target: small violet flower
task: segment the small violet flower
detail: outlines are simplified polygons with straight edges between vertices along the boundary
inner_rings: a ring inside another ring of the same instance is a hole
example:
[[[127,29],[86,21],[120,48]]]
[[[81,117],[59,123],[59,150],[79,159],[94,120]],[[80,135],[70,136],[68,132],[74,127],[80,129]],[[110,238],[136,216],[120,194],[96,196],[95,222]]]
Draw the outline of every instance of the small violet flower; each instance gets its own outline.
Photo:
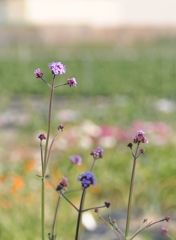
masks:
[[[91,185],[95,186],[96,184],[96,179],[93,173],[88,171],[79,175],[77,180],[81,182],[82,183],[82,187],[87,188]]]
[[[71,156],[69,157],[72,163],[80,166],[82,163],[82,158],[80,156],[76,155],[75,156]]]
[[[93,155],[95,159],[101,158],[104,156],[102,154],[104,150],[100,147],[97,147],[97,149],[92,151],[90,154],[91,155]]]
[[[49,63],[48,67],[49,65],[49,67],[52,71],[52,73],[56,75],[60,75],[66,73],[66,67],[60,62],[51,62],[53,63]]]
[[[34,71],[36,78],[42,78],[43,77],[43,73],[41,71],[39,67],[38,69],[37,69]]]
[[[44,134],[40,134],[38,137],[41,141],[46,139],[46,136]]]
[[[56,191],[59,191],[68,186],[68,179],[65,177],[64,176],[56,188]]]
[[[168,229],[164,227],[161,228],[163,234],[166,235],[168,234]]]
[[[148,141],[146,137],[144,136],[145,132],[141,130],[139,130],[137,134],[137,136],[136,134],[133,138],[133,142],[136,143],[148,143]]]
[[[71,78],[67,80],[68,85],[71,87],[75,87],[77,84],[76,79],[75,78]]]

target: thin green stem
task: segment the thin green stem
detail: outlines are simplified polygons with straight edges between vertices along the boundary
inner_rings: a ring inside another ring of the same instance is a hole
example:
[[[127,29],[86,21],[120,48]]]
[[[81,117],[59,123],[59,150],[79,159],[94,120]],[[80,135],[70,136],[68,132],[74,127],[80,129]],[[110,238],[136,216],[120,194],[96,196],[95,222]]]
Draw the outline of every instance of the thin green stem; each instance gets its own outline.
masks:
[[[91,173],[95,164],[96,159],[94,158],[92,165],[90,169],[90,171]]]
[[[86,188],[84,188],[82,194],[80,205],[79,210],[77,224],[76,231],[75,240],[79,240],[79,232],[81,223],[82,215],[82,211],[84,203],[84,201],[86,193]]]
[[[46,174],[46,162],[47,160],[48,146],[50,134],[51,118],[52,105],[53,95],[54,90],[54,86],[55,74],[53,77],[52,83],[52,87],[50,93],[49,109],[48,114],[48,123],[47,132],[46,143],[45,147],[44,160],[44,173]],[[45,176],[45,175],[43,176],[44,178]]]
[[[57,88],[61,86],[68,85],[68,83],[63,83],[65,84],[60,84],[54,87],[55,88]]]
[[[131,238],[130,236],[130,240],[134,239],[139,233],[143,231],[147,228],[151,227],[151,226],[161,222],[165,221],[165,219],[161,219],[161,220],[151,223],[153,222],[151,222],[147,224],[145,225],[147,226],[141,227],[143,228],[138,230],[140,231],[135,232],[135,233]]]
[[[67,202],[68,202],[79,212],[78,208],[64,195],[64,192],[63,194],[61,190],[60,192],[63,197],[64,197]]]
[[[44,172],[44,168],[43,163],[44,165],[43,160],[43,148],[42,141],[41,139],[40,144],[41,158],[42,174],[43,177]]]
[[[48,145],[50,133],[51,118],[52,102],[54,89],[54,85],[55,75],[53,77],[51,90],[50,93],[49,109],[48,112],[47,134],[45,148],[43,163],[42,178],[42,185],[41,202],[41,226],[42,236],[42,240],[44,240],[45,232],[45,199],[45,182],[46,166],[46,162],[48,150]]]
[[[118,238],[119,240],[123,240],[122,239],[119,234],[115,231],[114,227],[107,222],[98,212],[98,215],[101,221],[110,229],[111,229]]]
[[[41,81],[42,79],[45,84],[47,84],[51,89],[52,87],[51,86],[45,79],[41,78]]]
[[[52,231],[51,235],[52,239],[55,239],[55,231],[56,221],[58,213],[59,205],[60,205],[61,197],[63,195],[59,195],[58,200],[56,206],[56,210],[55,211],[53,223],[52,227]]]
[[[129,192],[128,205],[127,212],[126,227],[125,235],[126,239],[128,238],[130,225],[131,210],[132,200],[133,191],[134,179],[136,166],[137,156],[139,145],[139,143],[138,143],[134,157],[133,164],[132,172],[131,177],[130,188]]]
[[[50,145],[47,156],[45,170],[44,175],[46,175],[46,173],[48,165],[49,160],[52,147],[54,142],[57,137],[57,136],[60,131],[61,130],[58,130],[53,139]]]
[[[44,237],[45,233],[44,234],[45,230],[44,232],[45,229],[44,228],[45,218],[45,209],[44,205],[45,201],[45,178],[42,177],[42,187],[41,202],[41,226],[42,236],[42,240],[44,240],[45,236]]]

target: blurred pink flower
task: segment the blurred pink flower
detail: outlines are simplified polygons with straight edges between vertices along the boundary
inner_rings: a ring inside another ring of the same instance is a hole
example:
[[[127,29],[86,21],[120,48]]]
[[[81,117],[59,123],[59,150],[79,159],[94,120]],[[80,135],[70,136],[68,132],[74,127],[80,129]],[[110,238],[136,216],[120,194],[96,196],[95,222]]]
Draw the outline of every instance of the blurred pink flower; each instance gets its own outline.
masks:
[[[82,158],[78,155],[74,155],[69,157],[72,163],[77,165],[81,165],[82,163]]]

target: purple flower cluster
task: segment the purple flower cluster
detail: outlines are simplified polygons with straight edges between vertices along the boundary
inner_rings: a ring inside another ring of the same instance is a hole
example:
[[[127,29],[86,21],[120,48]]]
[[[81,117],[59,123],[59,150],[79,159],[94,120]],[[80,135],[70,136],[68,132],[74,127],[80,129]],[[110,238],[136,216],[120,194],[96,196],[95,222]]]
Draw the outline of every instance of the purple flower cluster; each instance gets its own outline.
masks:
[[[100,147],[97,147],[97,149],[92,151],[90,154],[94,156],[94,158],[99,159],[97,158],[101,158],[104,156],[102,154],[104,150]]]
[[[77,180],[81,182],[82,183],[82,187],[87,188],[91,185],[95,186],[96,184],[96,179],[93,173],[88,171],[86,171],[86,172],[79,175]]]
[[[146,137],[144,136],[145,132],[143,130],[139,130],[137,134],[137,136],[136,134],[133,138],[133,142],[136,143],[148,143],[148,141]]]
[[[58,75],[60,75],[66,73],[66,67],[60,62],[53,62],[48,65],[50,69],[51,69],[53,74]]]
[[[68,186],[68,179],[65,177],[64,176],[56,188],[56,191],[59,191],[64,188]]]
[[[75,156],[71,156],[69,157],[72,163],[80,166],[82,163],[82,158],[80,156],[76,155]]]
[[[42,78],[43,77],[43,73],[41,71],[39,67],[38,69],[37,69],[34,71],[36,78]]]
[[[40,134],[38,137],[41,141],[46,139],[46,136],[44,134]]]
[[[68,83],[70,87],[74,87],[78,84],[77,83],[75,78],[71,78],[67,80],[67,84]]]
[[[162,229],[162,233],[165,235],[169,234],[168,233],[168,229],[164,227],[160,228]]]

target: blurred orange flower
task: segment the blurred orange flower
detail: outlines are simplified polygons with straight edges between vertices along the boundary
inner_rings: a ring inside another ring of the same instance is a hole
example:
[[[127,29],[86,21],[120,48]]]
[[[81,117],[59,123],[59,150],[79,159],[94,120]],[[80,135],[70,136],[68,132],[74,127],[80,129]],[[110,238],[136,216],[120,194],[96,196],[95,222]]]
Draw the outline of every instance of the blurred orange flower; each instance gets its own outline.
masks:
[[[12,181],[13,181],[12,185],[10,189],[10,193],[12,193],[12,194],[20,190],[24,187],[24,181],[22,177],[17,175],[13,177]]]

